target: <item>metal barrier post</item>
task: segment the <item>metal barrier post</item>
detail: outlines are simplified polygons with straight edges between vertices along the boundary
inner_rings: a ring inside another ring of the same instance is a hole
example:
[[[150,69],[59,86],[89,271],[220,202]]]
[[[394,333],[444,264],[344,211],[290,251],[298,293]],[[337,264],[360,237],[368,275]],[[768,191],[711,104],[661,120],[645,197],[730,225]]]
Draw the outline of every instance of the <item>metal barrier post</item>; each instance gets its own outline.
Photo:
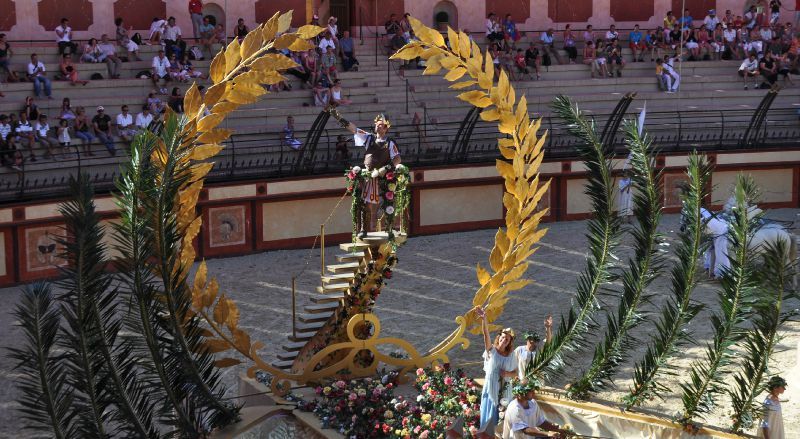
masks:
[[[292,313],[292,336],[294,340],[296,337],[296,278],[292,276],[291,283],[291,287],[292,293],[291,297]]]
[[[386,86],[389,87],[390,87],[390,64],[391,62],[388,56],[387,59],[387,82]]]
[[[320,241],[321,261],[321,276],[325,276],[325,225],[321,223],[320,228]]]

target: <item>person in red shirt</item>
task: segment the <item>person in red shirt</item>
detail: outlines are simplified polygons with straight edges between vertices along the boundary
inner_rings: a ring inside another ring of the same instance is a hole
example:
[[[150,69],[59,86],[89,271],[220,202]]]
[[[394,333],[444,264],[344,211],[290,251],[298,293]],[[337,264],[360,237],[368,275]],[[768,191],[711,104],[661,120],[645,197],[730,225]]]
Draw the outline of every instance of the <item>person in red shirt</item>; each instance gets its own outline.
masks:
[[[200,27],[203,22],[203,18],[202,11],[203,5],[201,0],[189,0],[188,8],[191,18],[193,28],[193,32],[195,40],[198,40],[200,37]]]

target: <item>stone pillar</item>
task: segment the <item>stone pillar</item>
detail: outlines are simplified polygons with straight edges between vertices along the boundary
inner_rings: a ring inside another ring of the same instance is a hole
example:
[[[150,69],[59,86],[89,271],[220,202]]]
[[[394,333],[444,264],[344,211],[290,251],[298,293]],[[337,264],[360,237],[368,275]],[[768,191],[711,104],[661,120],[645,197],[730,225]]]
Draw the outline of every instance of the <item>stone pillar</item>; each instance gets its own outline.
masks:
[[[114,0],[90,0],[93,6],[93,22],[85,32],[76,32],[76,36],[82,39],[87,39],[93,37],[99,39],[102,34],[107,34],[112,42],[115,38],[116,27],[114,23],[115,18],[114,11]]]
[[[15,0],[16,12],[16,23],[8,34],[8,39],[11,40],[17,39],[24,40],[43,39],[47,33],[43,26],[39,24],[38,4],[38,0]],[[53,34],[53,41],[55,41],[55,34]]]

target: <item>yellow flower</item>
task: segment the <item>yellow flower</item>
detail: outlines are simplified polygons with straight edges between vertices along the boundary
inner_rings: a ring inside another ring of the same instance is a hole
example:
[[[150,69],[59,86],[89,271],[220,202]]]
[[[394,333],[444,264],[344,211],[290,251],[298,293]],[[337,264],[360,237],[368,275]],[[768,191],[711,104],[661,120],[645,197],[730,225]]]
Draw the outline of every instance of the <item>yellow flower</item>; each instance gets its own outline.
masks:
[[[467,399],[468,399],[469,402],[474,404],[477,400],[477,396],[475,395],[469,395]]]
[[[431,415],[427,413],[421,415],[421,419],[425,424],[429,424],[431,420]]]
[[[323,390],[323,394],[327,394],[326,395],[330,393],[332,389],[330,388],[332,387],[326,386]]]
[[[394,433],[398,436],[402,436],[403,434],[403,430],[397,429],[396,429]]]

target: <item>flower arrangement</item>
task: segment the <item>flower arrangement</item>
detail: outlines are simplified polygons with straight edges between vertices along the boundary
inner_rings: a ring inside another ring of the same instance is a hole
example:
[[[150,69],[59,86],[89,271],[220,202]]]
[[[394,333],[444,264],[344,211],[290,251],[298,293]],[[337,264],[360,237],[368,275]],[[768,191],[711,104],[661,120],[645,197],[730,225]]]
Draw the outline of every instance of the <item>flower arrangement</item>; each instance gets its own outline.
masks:
[[[390,164],[381,168],[370,171],[359,166],[354,166],[345,173],[347,193],[353,197],[351,209],[351,214],[353,225],[353,237],[356,237],[360,214],[364,208],[363,191],[367,180],[376,178],[381,198],[380,209],[383,213],[382,221],[388,233],[390,242],[394,240],[393,226],[397,215],[401,215],[401,221],[404,221],[403,214],[409,205],[410,201],[409,182],[410,184],[409,169],[404,165],[400,164],[396,166]],[[405,224],[401,222],[401,230]]]
[[[447,362],[443,365],[425,369],[417,369],[414,387],[419,393],[416,399],[417,408],[422,415],[410,417],[408,423],[414,427],[409,430],[414,434],[407,436],[399,436],[404,438],[409,437],[423,437],[422,432],[429,431],[428,437],[433,438],[444,437],[445,433],[455,419],[460,417],[464,419],[465,437],[476,437],[480,421],[480,398],[481,392],[477,384],[460,369],[453,370]]]

